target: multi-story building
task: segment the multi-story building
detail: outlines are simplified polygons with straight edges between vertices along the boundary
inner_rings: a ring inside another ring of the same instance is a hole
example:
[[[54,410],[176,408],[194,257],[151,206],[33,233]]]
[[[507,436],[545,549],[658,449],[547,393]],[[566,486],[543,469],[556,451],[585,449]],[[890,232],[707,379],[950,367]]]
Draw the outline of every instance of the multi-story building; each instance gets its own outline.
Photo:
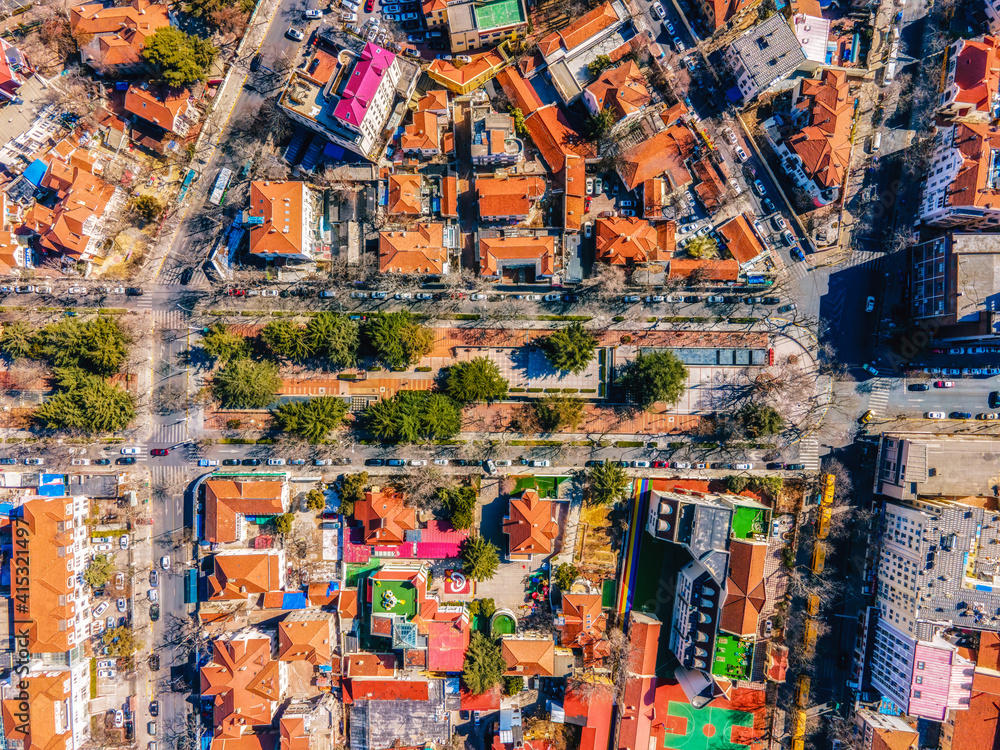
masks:
[[[93,550],[86,524],[90,511],[90,501],[84,497],[47,497],[28,500],[13,515],[15,550],[10,559],[10,596],[19,604],[13,617],[15,666],[27,668],[28,716],[18,706],[13,727],[7,724],[7,713],[13,706],[4,701],[4,729],[10,739],[19,739],[31,748],[36,741],[46,748],[55,738],[64,742],[64,747],[80,748],[89,736],[90,660],[87,651],[88,638],[93,634],[89,588],[83,581],[83,573],[92,558]]]
[[[919,743],[919,735],[915,726],[902,717],[873,711],[865,707],[861,707],[854,713],[854,729],[859,745],[859,750],[917,750]]]
[[[132,0],[126,4],[109,6],[101,2],[89,2],[70,8],[70,25],[75,37],[81,39],[80,49],[82,61],[99,73],[110,76],[136,75],[145,72],[150,68],[141,57],[148,39],[160,29],[170,27],[168,5],[144,0]]]
[[[379,233],[379,266],[381,272],[438,275],[448,274],[450,266],[449,253],[458,250],[458,232],[456,226],[439,223],[419,223],[411,230],[387,230]]]
[[[744,103],[749,103],[758,95],[775,87],[794,72],[806,59],[802,47],[782,13],[775,13],[763,22],[752,27],[734,40],[724,51],[724,60],[732,71]]]
[[[489,105],[473,105],[471,117],[472,141],[470,145],[472,163],[476,166],[512,166],[523,158],[524,150],[524,143],[516,134],[512,115],[495,113]]]
[[[312,260],[320,240],[320,205],[322,198],[303,182],[279,182],[253,181],[250,190],[250,202],[245,221],[250,228],[250,253],[264,260],[274,261],[277,266],[290,262],[304,262]]]
[[[477,245],[479,266],[481,275],[494,280],[508,279],[516,283],[542,283],[553,278],[555,274],[555,237],[550,234],[535,234],[526,236],[481,236]]]
[[[462,54],[474,50],[490,47],[495,47],[504,41],[514,37],[527,29],[527,16],[522,0],[450,0],[446,9],[450,42],[452,53]]]
[[[1000,48],[995,37],[981,37],[977,39],[959,39],[948,48],[944,61],[943,88],[937,108],[938,116],[949,119],[988,123],[1000,117]]]
[[[851,136],[854,112],[854,97],[850,96],[846,74],[842,71],[827,70],[817,79],[800,79],[793,97],[791,116],[796,132],[786,139],[778,135],[773,117],[765,123],[765,130],[782,162],[784,172],[796,186],[807,193],[816,207],[826,205],[838,198],[846,173],[851,152]]]
[[[961,710],[951,710],[941,726],[940,750],[979,750],[997,747],[1000,742],[1000,634],[988,631],[979,632],[979,643],[975,653],[975,668],[972,695],[969,705]]]
[[[596,222],[596,256],[598,260],[614,265],[626,265],[633,266],[661,261],[670,257],[673,242],[672,233],[665,223],[655,227],[645,220],[635,217],[618,217],[616,218],[598,218]]]
[[[296,69],[280,98],[280,104],[291,119],[328,139],[333,143],[369,159],[377,158],[384,146],[385,131],[397,99],[408,100],[415,84],[414,66],[406,65],[391,52],[370,42],[361,46],[342,46],[321,32],[311,50],[312,56],[304,69]]]
[[[205,482],[205,518],[204,539],[213,544],[224,544],[232,542],[244,542],[247,538],[247,518],[266,520],[286,512],[290,504],[290,489],[287,483],[280,481],[242,481],[219,479],[212,479]]]
[[[502,222],[506,223],[525,219],[535,202],[544,195],[546,188],[546,180],[535,176],[518,176],[505,178],[489,177],[476,177],[475,184],[480,220],[487,222]]]
[[[995,168],[1000,154],[1000,130],[995,125],[975,122],[959,122],[938,126],[933,151],[923,189],[918,215],[922,223],[941,228],[988,229],[1000,226],[1000,172]]]
[[[652,100],[646,80],[634,61],[630,60],[605,71],[583,91],[583,100],[588,110],[593,116],[608,108],[613,114],[616,122],[628,121],[640,116]]]

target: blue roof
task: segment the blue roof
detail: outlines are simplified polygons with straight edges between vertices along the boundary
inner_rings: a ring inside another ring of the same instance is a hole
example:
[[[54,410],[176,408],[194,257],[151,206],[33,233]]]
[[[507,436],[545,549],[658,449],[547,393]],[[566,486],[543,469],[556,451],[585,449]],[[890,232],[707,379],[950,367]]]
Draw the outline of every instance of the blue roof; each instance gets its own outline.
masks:
[[[40,478],[38,490],[37,492],[39,496],[50,497],[61,497],[66,496],[65,483],[65,479],[64,475],[54,474],[42,474]]]
[[[282,600],[282,609],[303,609],[307,607],[307,600],[304,592],[292,592],[288,593],[285,593]]]
[[[35,186],[39,186],[47,170],[48,166],[45,162],[40,159],[35,159],[23,173],[24,177]]]
[[[343,148],[335,144],[328,142],[323,151],[323,154],[334,159],[339,160],[343,158],[345,152]]]

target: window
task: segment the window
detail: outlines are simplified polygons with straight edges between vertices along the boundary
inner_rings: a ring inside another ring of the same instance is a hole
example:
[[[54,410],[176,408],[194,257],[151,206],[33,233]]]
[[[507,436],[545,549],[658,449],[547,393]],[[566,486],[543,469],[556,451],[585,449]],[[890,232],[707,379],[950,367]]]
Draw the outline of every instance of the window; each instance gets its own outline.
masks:
[[[921,691],[917,690],[918,691],[914,691],[913,696],[916,699],[920,699],[922,694],[921,695]]]
[[[915,680],[916,684],[922,684],[922,676],[917,676]]]
[[[924,670],[925,666],[925,663],[923,662],[918,662],[917,665],[917,669],[920,670]]]

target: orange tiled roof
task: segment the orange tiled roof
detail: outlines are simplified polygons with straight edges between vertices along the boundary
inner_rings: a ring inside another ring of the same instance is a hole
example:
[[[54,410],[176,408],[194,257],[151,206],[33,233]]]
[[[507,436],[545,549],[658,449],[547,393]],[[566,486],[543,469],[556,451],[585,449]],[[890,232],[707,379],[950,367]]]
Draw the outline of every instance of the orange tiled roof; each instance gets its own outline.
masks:
[[[250,253],[262,255],[297,255],[302,253],[304,248],[303,237],[308,228],[303,226],[303,206],[308,197],[307,186],[301,182],[283,182],[255,181],[251,184],[249,215],[263,218],[263,224],[251,225],[250,238]]]
[[[664,191],[662,178],[647,179],[643,183],[643,216],[648,219],[663,219],[663,195]]]
[[[722,234],[726,241],[726,248],[735,260],[742,265],[753,260],[765,251],[749,223],[744,213],[735,217],[720,227],[718,231]]]
[[[478,196],[479,212],[481,218],[516,216],[523,217],[527,215],[532,202],[544,194],[546,186],[545,181],[539,176],[519,176],[518,177],[498,178],[494,177],[476,178],[475,187]]]
[[[441,89],[437,89],[426,92],[428,93],[417,102],[417,112],[429,111],[441,114],[446,114],[448,110],[448,94],[447,90]]]
[[[388,213],[393,214],[420,215],[422,211],[421,202],[421,176],[417,174],[392,174],[389,179],[389,192]]]
[[[441,151],[440,134],[438,122],[438,115],[431,111],[418,111],[413,116],[413,123],[405,127],[404,132],[400,139],[400,147],[404,152],[418,150],[425,151],[434,150]]]
[[[714,260],[687,258],[670,258],[668,278],[688,278],[694,275],[701,275],[705,281],[736,281],[739,274],[739,263],[734,259]]]
[[[443,11],[447,9],[447,0],[424,0],[422,4],[422,10],[425,15],[428,15],[436,11]]]
[[[991,98],[996,96],[1000,87],[1000,49],[997,38],[987,36],[980,40],[966,40],[957,57],[955,76],[955,85],[959,90],[954,101],[971,105],[973,110],[988,113],[991,109]]]
[[[473,62],[458,66],[448,61],[436,59],[429,66],[428,71],[441,78],[458,86],[463,86],[494,69],[500,69],[504,64],[504,59],[494,52],[490,51],[479,55],[472,55]]]
[[[53,670],[23,676],[14,681],[16,686],[19,680],[27,695],[25,716],[19,699],[2,700],[3,726],[7,742],[20,742],[22,750],[65,750],[73,746],[71,729],[67,707],[73,704],[70,688],[70,672],[66,670]]]
[[[269,637],[220,639],[213,642],[213,660],[201,669],[201,695],[212,697],[215,729],[215,737],[239,737],[247,730],[255,726],[272,724],[275,705],[283,698],[279,681],[280,663],[271,659],[271,642]]]
[[[596,238],[597,258],[613,265],[623,265],[629,263],[639,263],[654,262],[660,259],[659,239],[657,230],[644,219],[636,217],[619,217],[617,218],[598,218],[596,224]]]
[[[720,206],[727,190],[727,186],[713,165],[706,156],[691,163],[691,173],[700,180],[694,188],[706,209],[711,212]]]
[[[569,231],[579,231],[582,226],[582,220],[585,213],[586,184],[585,163],[581,157],[571,154],[565,157],[565,165],[560,175],[564,190],[564,200],[563,223],[565,229]]]
[[[225,555],[217,554],[213,557],[214,573],[208,578],[210,593],[209,598],[215,600],[244,600],[249,596],[279,590],[281,586],[281,568],[280,555],[271,553],[248,553],[242,554]]]
[[[443,245],[444,239],[444,225],[440,223],[418,223],[412,231],[382,231],[379,235],[379,259],[381,272],[440,274],[444,273],[444,265],[448,260],[448,254]]]
[[[60,201],[52,210],[36,203],[25,214],[23,225],[39,235],[39,244],[50,252],[78,259],[88,248],[91,236],[93,218],[102,216],[116,189],[85,169],[70,166],[53,159],[41,185],[57,192]]]
[[[283,497],[283,482],[275,481],[248,482],[216,479],[205,482],[205,539],[213,543],[227,543],[237,541],[237,516],[275,516],[284,512]]]
[[[610,1],[601,5],[585,14],[567,27],[560,31],[549,34],[538,43],[539,49],[544,56],[550,55],[561,48],[567,51],[575,49],[618,21],[618,17]]]
[[[623,64],[604,71],[587,89],[595,98],[599,109],[611,108],[615,113],[618,120],[635,112],[639,111],[650,103],[651,99],[646,80],[634,61],[630,60]]]
[[[137,85],[133,84],[128,89],[125,100],[125,111],[168,131],[172,131],[177,116],[189,108],[190,93],[186,88],[174,90],[150,87],[146,84]]]
[[[70,8],[70,25],[75,36],[95,35],[95,43],[80,46],[84,62],[96,62],[101,66],[133,65],[142,62],[141,53],[150,37],[159,29],[170,26],[167,4],[152,3],[147,0],[134,0],[128,5],[107,7],[101,2],[87,3]],[[98,54],[96,58],[89,56],[93,48]]]
[[[550,501],[540,499],[537,492],[529,489],[524,491],[520,498],[510,498],[508,517],[504,522],[503,527],[504,533],[508,535],[508,554],[547,554],[552,551],[552,543],[558,533],[558,526],[552,517],[552,505]]]
[[[343,674],[345,678],[360,677],[393,677],[395,673],[396,656],[391,653],[373,653],[361,652],[344,656]]]
[[[767,544],[756,544],[734,540],[730,547],[730,563],[727,584],[727,595],[721,614],[719,627],[728,632],[742,636],[754,635],[757,630],[759,615],[765,604],[764,567],[767,555]]]
[[[689,183],[693,180],[684,162],[693,155],[695,139],[690,130],[682,124],[674,125],[629,149],[623,154],[618,173],[629,190],[633,190],[647,180],[666,174],[672,188],[676,189]]]
[[[277,660],[286,662],[295,661],[306,661],[314,665],[330,664],[334,634],[333,615],[316,612],[309,614],[305,611],[294,613],[278,624],[279,651]]]
[[[741,13],[744,8],[752,2],[752,0],[706,0],[713,10],[712,17],[714,21],[714,27],[716,30],[722,27],[729,21]]]
[[[580,648],[602,638],[606,628],[606,617],[602,608],[602,597],[598,594],[563,594],[562,599],[562,612],[564,623],[560,629],[561,638],[560,642],[563,646]]]
[[[481,275],[496,276],[500,269],[506,265],[520,266],[535,262],[538,275],[551,275],[554,271],[554,241],[552,236],[530,236],[528,237],[497,237],[480,239],[480,265]]]
[[[457,218],[457,197],[458,189],[457,176],[449,172],[443,179],[441,216],[446,217]]]
[[[512,638],[502,638],[501,643],[502,655],[507,667],[504,675],[513,676],[553,676],[555,671],[554,658],[554,644],[552,640]]]
[[[404,531],[416,529],[416,509],[404,507],[402,494],[387,488],[381,491],[366,492],[364,499],[355,504],[353,519],[361,524],[365,544],[401,544],[404,540]]]
[[[310,750],[312,743],[309,730],[307,726],[305,717],[297,715],[283,715],[279,721],[280,750]]]
[[[497,79],[508,98],[515,107],[520,109],[524,118],[543,106],[541,101],[532,85],[526,80],[513,68],[506,68],[497,74]]]
[[[789,139],[786,145],[802,159],[805,174],[825,188],[839,187],[843,183],[850,158],[851,146],[850,137],[854,114],[853,100],[849,93],[846,75],[843,71],[826,70],[820,79],[807,79],[802,81],[801,89],[803,100],[796,105],[808,112],[808,125]]]
[[[596,150],[593,144],[586,142],[571,126],[563,111],[555,104],[549,104],[538,109],[530,115],[526,115],[525,127],[552,173],[558,172],[562,168],[566,154],[573,154],[587,159],[596,157]]]
[[[27,632],[24,645],[30,654],[65,653],[74,647],[76,608],[74,596],[76,574],[74,570],[75,560],[73,522],[73,502],[71,498],[35,499],[25,502],[22,509],[24,523],[17,527],[27,529],[27,536],[18,537],[18,549],[23,549],[30,559],[31,569],[27,584],[27,611],[19,611],[17,619],[27,621],[23,626]],[[15,557],[10,560],[12,581],[23,576],[23,572],[15,575],[17,567],[25,565]]]

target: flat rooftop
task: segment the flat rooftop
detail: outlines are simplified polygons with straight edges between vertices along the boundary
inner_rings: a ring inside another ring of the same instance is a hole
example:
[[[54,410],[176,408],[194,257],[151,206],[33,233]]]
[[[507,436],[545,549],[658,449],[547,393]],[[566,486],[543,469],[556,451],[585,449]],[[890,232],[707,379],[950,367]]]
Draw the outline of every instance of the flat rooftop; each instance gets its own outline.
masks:
[[[520,0],[491,0],[493,1],[473,4],[478,29],[482,30],[519,24],[525,22],[525,15]]]

